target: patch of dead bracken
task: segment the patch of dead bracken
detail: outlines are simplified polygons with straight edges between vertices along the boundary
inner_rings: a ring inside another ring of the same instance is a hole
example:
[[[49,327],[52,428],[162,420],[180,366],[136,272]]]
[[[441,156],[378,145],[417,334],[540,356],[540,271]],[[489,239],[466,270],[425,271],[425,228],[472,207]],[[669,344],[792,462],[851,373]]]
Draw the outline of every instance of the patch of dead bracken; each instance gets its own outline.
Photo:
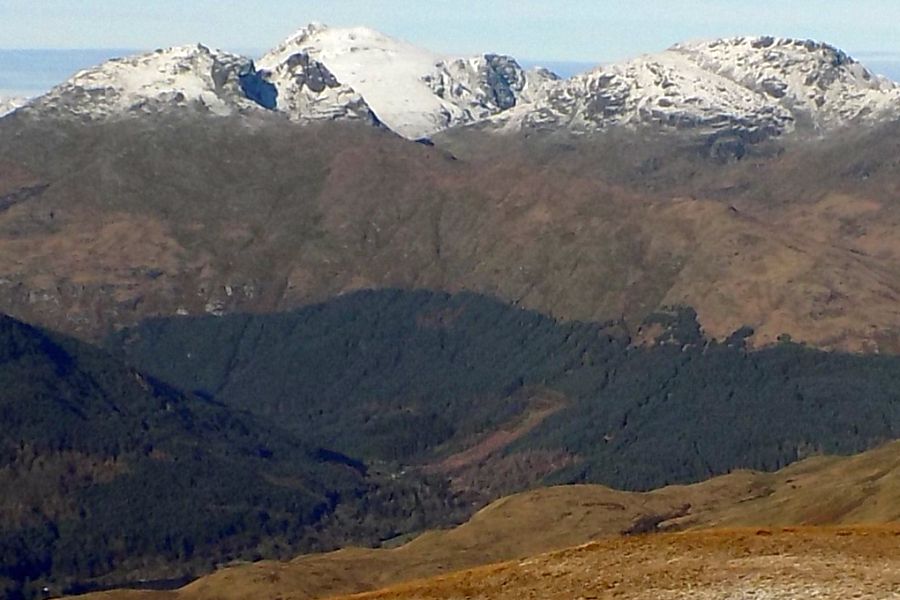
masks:
[[[772,600],[807,598],[900,598],[900,525],[848,528],[731,529],[607,539],[560,552],[405,584],[374,593],[351,596],[360,600],[444,599],[459,598],[494,600],[530,598],[556,599],[619,598],[625,600],[750,598]]]

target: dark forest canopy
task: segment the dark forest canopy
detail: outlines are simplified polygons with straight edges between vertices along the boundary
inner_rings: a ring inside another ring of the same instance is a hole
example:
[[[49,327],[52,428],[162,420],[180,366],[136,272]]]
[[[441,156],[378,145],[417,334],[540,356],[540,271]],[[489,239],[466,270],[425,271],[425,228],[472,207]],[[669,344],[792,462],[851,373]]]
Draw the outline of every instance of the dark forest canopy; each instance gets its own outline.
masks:
[[[742,329],[723,342],[705,339],[689,307],[652,315],[644,326],[657,337],[652,345],[635,344],[617,323],[562,322],[476,294],[387,290],[358,292],[292,312],[272,315],[155,319],[120,334],[111,343],[143,369],[179,387],[194,390],[229,405],[272,419],[316,442],[365,459],[411,463],[432,461],[478,434],[491,431],[527,410],[527,395],[517,392],[538,387],[562,393],[568,404],[506,452],[555,451],[575,457],[570,466],[546,479],[553,482],[591,481],[632,489],[647,489],[671,483],[698,480],[739,467],[775,469],[813,452],[852,453],[897,436],[900,429],[900,358],[823,352],[787,342],[757,351],[745,349],[744,340],[753,330]]]
[[[360,462],[310,443],[248,414],[191,394],[183,394],[118,362],[105,352],[0,315],[0,553],[0,597],[28,597],[46,585],[54,592],[139,579],[172,578],[208,571],[213,565],[237,559],[286,556],[353,543],[372,544],[395,535],[451,522],[460,515],[449,493],[415,476],[396,480],[369,473]],[[363,511],[371,516],[366,522],[357,518]]]

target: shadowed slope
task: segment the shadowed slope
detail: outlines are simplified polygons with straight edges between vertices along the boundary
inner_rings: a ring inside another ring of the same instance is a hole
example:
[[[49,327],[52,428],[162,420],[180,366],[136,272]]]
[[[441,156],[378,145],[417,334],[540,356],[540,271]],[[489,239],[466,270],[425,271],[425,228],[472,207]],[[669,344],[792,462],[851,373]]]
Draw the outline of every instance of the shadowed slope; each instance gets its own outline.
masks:
[[[248,414],[176,390],[126,366],[102,350],[27,325],[0,314],[0,554],[0,595],[6,598],[39,597],[45,585],[55,593],[145,579],[183,579],[230,560],[291,555],[299,551],[332,548],[349,543],[371,544],[399,533],[421,530],[432,517],[442,524],[455,513],[452,497],[415,477],[383,478],[350,458],[318,447]],[[364,511],[369,519],[361,522],[357,513]]]

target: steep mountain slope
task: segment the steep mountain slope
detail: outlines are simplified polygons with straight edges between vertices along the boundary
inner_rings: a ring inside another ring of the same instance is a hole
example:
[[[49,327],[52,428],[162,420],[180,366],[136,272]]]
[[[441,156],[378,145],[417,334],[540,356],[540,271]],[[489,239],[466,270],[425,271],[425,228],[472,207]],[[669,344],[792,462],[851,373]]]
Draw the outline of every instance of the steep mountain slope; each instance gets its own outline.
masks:
[[[543,72],[527,73],[510,57],[487,54],[467,59],[449,59],[363,27],[341,29],[312,24],[297,32],[259,60],[259,67],[274,73],[270,80],[278,87],[281,96],[292,96],[285,86],[290,80],[279,74],[287,62],[300,60],[297,56],[318,61],[341,83],[357,91],[382,122],[401,136],[411,139],[424,138],[443,129],[476,121],[510,108],[553,75]]]
[[[815,457],[773,474],[739,472],[690,486],[673,486],[644,494],[626,493],[598,486],[559,486],[507,497],[486,507],[465,524],[452,530],[431,532],[397,548],[374,550],[347,549],[332,553],[302,556],[287,562],[270,561],[227,568],[203,578],[175,592],[111,592],[89,598],[167,600],[238,600],[276,596],[289,600],[301,600],[353,593],[494,562],[514,560],[598,540],[620,555],[623,548],[640,544],[671,543],[675,538],[644,536],[623,539],[616,536],[642,522],[654,523],[668,515],[687,515],[664,521],[664,529],[754,526],[754,535],[761,528],[795,525],[875,524],[900,521],[900,446],[896,443],[851,458]],[[718,536],[721,543],[740,547],[745,535],[724,529],[719,533],[698,532],[698,536]],[[827,545],[847,537],[833,532],[822,537]],[[891,530],[885,530],[889,535],[877,549],[883,552],[890,546]],[[473,579],[474,585],[485,583],[485,578]],[[424,594],[424,587],[412,588]]]
[[[223,402],[273,419],[322,445],[368,459],[432,465],[488,498],[542,482],[592,481],[633,489],[647,489],[673,482],[695,481],[739,467],[774,469],[814,452],[856,452],[900,434],[900,358],[862,357],[813,351],[790,343],[750,353],[742,347],[749,330],[739,331],[722,344],[712,344],[702,336],[691,310],[652,315],[644,325],[647,346],[635,346],[617,323],[564,323],[477,295],[390,291],[354,293],[289,314],[160,319],[123,332],[112,348],[149,372],[185,389],[199,390]],[[462,456],[456,454],[481,444],[493,439],[484,455]],[[523,432],[514,425],[539,412],[544,416]],[[505,442],[493,435],[496,431],[510,432]]]
[[[900,338],[900,285],[894,229],[900,214],[891,199],[900,180],[896,125],[845,134],[821,142],[790,145],[731,164],[708,159],[709,146],[676,138],[620,131],[580,138],[552,135],[510,140],[465,131],[463,143],[451,144],[457,160],[440,149],[411,144],[376,128],[334,123],[298,126],[263,119],[254,127],[238,126],[242,121],[160,118],[82,125],[28,118],[17,113],[0,122],[0,307],[22,319],[96,339],[111,328],[136,322],[144,316],[286,310],[359,288],[404,287],[477,290],[567,319],[624,319],[634,327],[661,305],[693,305],[707,334],[723,339],[745,324],[755,328],[755,344],[772,344],[783,334],[820,347],[889,352]],[[817,204],[832,193],[831,210]]]
[[[274,107],[274,89],[266,89],[266,85],[257,74],[251,60],[224,52],[211,50],[202,45],[169,48],[142,55],[108,61],[97,67],[80,72],[45,95],[34,100],[25,111],[43,117],[75,117],[85,119],[117,118],[182,109],[221,116],[255,111]]]
[[[546,87],[535,103],[522,105],[493,119],[494,123],[503,123],[507,129],[566,128],[580,133],[620,126],[654,126],[703,134],[732,135],[751,142],[795,131],[799,133],[819,132],[896,117],[900,112],[900,86],[874,74],[835,47],[812,41],[762,37],[721,39],[709,42],[676,45],[668,51],[601,68]]]
[[[3,425],[0,435],[0,590],[5,598],[42,597],[39,591],[46,584],[55,593],[143,579],[176,579],[237,558],[271,557],[351,543],[372,543],[400,532],[420,529],[433,519],[443,523],[455,511],[450,497],[434,493],[422,479],[383,479],[368,474],[361,463],[302,441],[248,415],[231,411],[216,403],[184,395],[125,366],[98,349],[47,333],[3,316],[0,320],[0,407]],[[368,520],[360,524],[355,517],[364,496]]]

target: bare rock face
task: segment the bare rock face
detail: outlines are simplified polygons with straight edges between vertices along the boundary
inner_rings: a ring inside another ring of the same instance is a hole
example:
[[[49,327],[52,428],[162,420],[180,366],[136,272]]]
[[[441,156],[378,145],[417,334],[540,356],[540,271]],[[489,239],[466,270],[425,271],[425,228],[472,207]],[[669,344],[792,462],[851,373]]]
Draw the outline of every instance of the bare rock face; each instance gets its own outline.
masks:
[[[526,85],[526,73],[512,57],[490,54],[480,56],[468,59],[460,58],[438,63],[435,72],[424,76],[423,80],[428,83],[436,95],[461,107],[475,120],[504,111],[515,106]]]
[[[340,84],[331,72],[323,65],[311,59],[308,54],[303,53],[299,53],[291,56],[284,65],[294,76],[295,82],[301,87],[305,85],[311,91],[315,93],[320,93],[329,88],[335,88],[340,87]]]
[[[314,59],[306,52],[298,52],[290,55],[271,70],[261,71],[262,77],[277,90],[277,101],[275,107],[293,121],[304,122],[322,119],[356,119],[378,124],[378,119],[361,96],[349,86],[342,84],[326,66]]]

